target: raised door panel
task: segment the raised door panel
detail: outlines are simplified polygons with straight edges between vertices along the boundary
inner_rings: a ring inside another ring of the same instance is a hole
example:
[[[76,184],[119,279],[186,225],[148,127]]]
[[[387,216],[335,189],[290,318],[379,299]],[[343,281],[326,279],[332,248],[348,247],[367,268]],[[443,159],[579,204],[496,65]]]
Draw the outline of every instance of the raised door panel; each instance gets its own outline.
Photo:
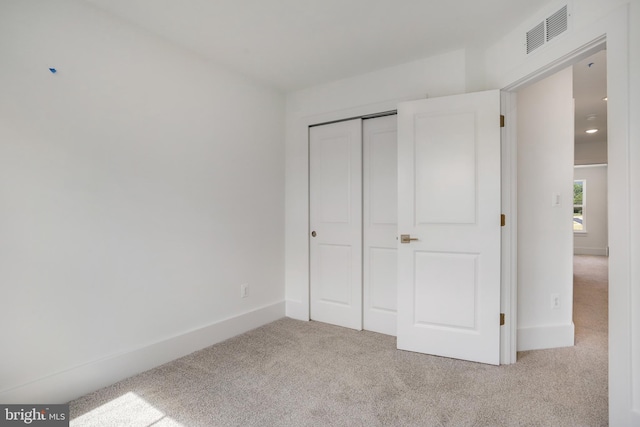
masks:
[[[351,262],[351,257],[352,247],[347,245],[320,244],[318,247],[317,273],[316,278],[317,298],[320,303],[339,305],[345,307],[350,307],[352,304],[350,285],[352,273]]]
[[[462,329],[470,331],[476,329],[477,299],[477,255],[470,254],[416,252],[414,289],[415,295],[415,305],[414,324],[426,326],[458,329]]]
[[[368,309],[385,314],[395,314],[397,310],[397,289],[396,285],[397,277],[397,250],[394,248],[369,248],[369,270],[370,286],[367,287],[369,300]],[[391,327],[395,330],[395,317]]]
[[[476,151],[475,114],[471,111],[452,114],[425,114],[415,116],[415,165],[416,177],[415,182],[416,224],[470,224],[475,223],[476,205]]]
[[[351,205],[351,174],[353,165],[350,156],[349,133],[330,137],[315,142],[314,153],[317,157],[313,160],[319,164],[315,176],[318,182],[314,182],[314,187],[318,192],[318,213],[317,220],[321,223],[339,223],[346,224],[350,223]]]

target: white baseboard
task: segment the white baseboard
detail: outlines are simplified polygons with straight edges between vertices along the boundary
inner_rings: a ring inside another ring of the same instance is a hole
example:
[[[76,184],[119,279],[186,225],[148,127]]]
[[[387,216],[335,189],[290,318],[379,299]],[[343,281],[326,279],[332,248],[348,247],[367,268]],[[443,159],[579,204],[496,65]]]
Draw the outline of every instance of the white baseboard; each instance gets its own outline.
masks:
[[[518,328],[517,335],[517,351],[522,351],[544,349],[573,346],[575,342],[575,329],[573,323],[566,325],[558,325],[523,328]]]
[[[67,402],[141,372],[148,370],[248,331],[285,317],[285,302],[283,301],[250,311],[162,341],[86,363],[0,392],[0,401],[4,404],[49,403],[54,404]]]
[[[309,309],[309,305],[303,303],[299,301],[290,300],[286,300],[286,316],[293,319],[297,320],[310,321]]]
[[[590,248],[578,247],[574,247],[574,254],[577,255],[589,255],[606,256],[607,252],[606,248]]]

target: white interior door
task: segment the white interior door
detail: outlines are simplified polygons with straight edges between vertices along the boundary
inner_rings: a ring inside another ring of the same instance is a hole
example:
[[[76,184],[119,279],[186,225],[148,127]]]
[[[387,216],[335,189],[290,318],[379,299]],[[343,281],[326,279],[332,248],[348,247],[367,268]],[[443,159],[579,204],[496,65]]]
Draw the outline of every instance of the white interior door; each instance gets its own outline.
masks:
[[[363,284],[364,288],[363,301],[363,329],[395,336],[397,325],[397,191],[397,115],[391,115],[363,120],[363,260]]]
[[[402,103],[398,109],[398,233],[409,235],[412,241],[398,244],[398,326],[397,345],[399,349],[499,365],[500,325],[500,110],[500,91],[490,91]]]
[[[310,174],[310,310],[311,319],[359,330],[362,329],[362,119],[348,121],[312,127],[309,134]]]

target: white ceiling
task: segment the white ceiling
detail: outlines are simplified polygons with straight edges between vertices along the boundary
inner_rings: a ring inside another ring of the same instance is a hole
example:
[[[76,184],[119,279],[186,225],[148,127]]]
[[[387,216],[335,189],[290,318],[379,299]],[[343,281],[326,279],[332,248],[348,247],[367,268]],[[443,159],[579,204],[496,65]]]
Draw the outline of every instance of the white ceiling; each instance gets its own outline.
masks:
[[[229,68],[284,90],[294,90],[327,82],[465,47],[487,45],[530,17],[551,0],[260,0],[87,0],[102,9]]]
[[[487,46],[537,12],[552,0],[250,0],[86,0],[105,11],[223,66],[285,91],[300,89],[461,48]],[[601,100],[606,94],[606,56],[603,51],[574,66],[574,96],[576,100],[576,142],[606,139],[606,103]],[[589,127],[596,127],[600,130],[595,136],[583,133]],[[596,120],[586,121],[589,114],[596,114]]]

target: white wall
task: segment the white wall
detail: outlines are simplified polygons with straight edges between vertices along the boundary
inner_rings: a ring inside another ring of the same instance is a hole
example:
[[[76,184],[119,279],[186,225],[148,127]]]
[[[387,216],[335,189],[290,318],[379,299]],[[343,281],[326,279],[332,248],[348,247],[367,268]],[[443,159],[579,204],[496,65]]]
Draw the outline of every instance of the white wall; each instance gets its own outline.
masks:
[[[80,0],[1,1],[0,6],[0,277],[2,307],[0,311],[0,402],[61,402],[126,376],[257,326],[284,315],[284,96],[201,60],[109,16]],[[240,299],[240,283],[249,283],[249,298]],[[58,73],[52,75],[47,67],[57,67]]]
[[[461,50],[385,69],[288,94],[287,99],[286,186],[286,284],[287,316],[299,319],[309,319],[309,287],[308,164],[308,125],[396,109],[398,101],[463,93],[466,89],[465,52]]]
[[[568,2],[558,1],[520,25],[487,50],[485,61],[487,73],[486,80],[489,87],[513,88],[522,87],[539,77],[541,72],[549,75],[566,65],[566,61],[582,59],[601,47],[606,38],[608,73],[607,77],[608,97],[608,153],[609,245],[610,249],[609,268],[609,404],[610,426],[640,425],[640,289],[636,285],[640,280],[640,223],[633,221],[640,207],[640,175],[640,121],[629,118],[640,117],[640,12],[640,0],[572,0],[570,31],[528,56],[524,50],[523,38],[526,30]]]
[[[627,363],[621,367],[613,366],[610,358],[610,376],[615,375],[615,385],[620,392],[611,394],[611,398],[619,399],[610,410],[615,410],[616,420],[626,420],[620,415],[627,415],[627,408],[631,408],[628,420],[640,426],[640,286],[636,285],[640,282],[640,224],[636,221],[629,221],[630,225],[628,231],[630,244],[629,253],[630,262],[617,268],[630,266],[629,275],[624,279],[635,284],[617,295],[616,303],[627,297],[629,302],[628,307],[621,316],[616,316],[611,328],[622,328],[616,339],[627,344],[632,350],[615,359],[612,363]],[[640,139],[640,109],[640,63],[640,0],[632,0],[630,5],[629,22],[629,69],[630,83],[628,102],[629,102],[629,117],[636,118],[630,121],[628,152],[629,188],[623,188],[629,196],[628,218],[636,218],[640,208]],[[627,392],[623,387],[631,383],[630,406],[623,392]],[[630,314],[631,320],[630,324],[626,323],[626,318]],[[609,176],[611,176],[611,163],[609,163]],[[622,316],[625,323],[619,320]],[[608,186],[611,188],[611,179]]]
[[[598,141],[580,142],[575,145],[574,158],[574,164],[579,165],[600,164],[607,163],[607,142],[602,140]]]
[[[608,244],[607,233],[608,224],[607,209],[607,165],[586,165],[574,167],[574,180],[582,179],[586,180],[586,186],[585,198],[586,206],[585,210],[586,226],[586,232],[578,232],[574,233],[574,254],[593,255],[607,255],[607,248]]]
[[[289,93],[286,101],[287,115],[292,118],[312,116],[360,107],[390,101],[396,101],[400,99],[415,99],[464,93],[466,82],[466,54],[464,49],[379,70],[353,77]]]
[[[573,208],[573,162],[574,128],[572,69],[567,68],[518,92],[517,97],[518,120],[517,125],[518,262],[518,324],[517,347],[519,351],[526,350],[570,346],[574,344],[574,331],[572,319],[573,281],[573,270],[572,266],[573,246],[572,216]],[[551,304],[553,294],[560,296],[560,307],[554,309]],[[560,203],[554,207],[552,202],[557,193]]]
[[[531,73],[535,73],[553,63],[557,63],[559,53],[567,54],[598,37],[605,34],[607,29],[607,17],[625,7],[629,0],[555,0],[542,7],[539,12],[506,34],[486,51],[484,56],[487,86],[491,88],[495,87],[504,88],[528,77]],[[565,5],[569,5],[569,28],[567,32],[557,37],[542,47],[535,50],[530,54],[526,54],[525,33]],[[549,74],[559,70],[550,69]],[[639,0],[631,0],[632,4]]]

